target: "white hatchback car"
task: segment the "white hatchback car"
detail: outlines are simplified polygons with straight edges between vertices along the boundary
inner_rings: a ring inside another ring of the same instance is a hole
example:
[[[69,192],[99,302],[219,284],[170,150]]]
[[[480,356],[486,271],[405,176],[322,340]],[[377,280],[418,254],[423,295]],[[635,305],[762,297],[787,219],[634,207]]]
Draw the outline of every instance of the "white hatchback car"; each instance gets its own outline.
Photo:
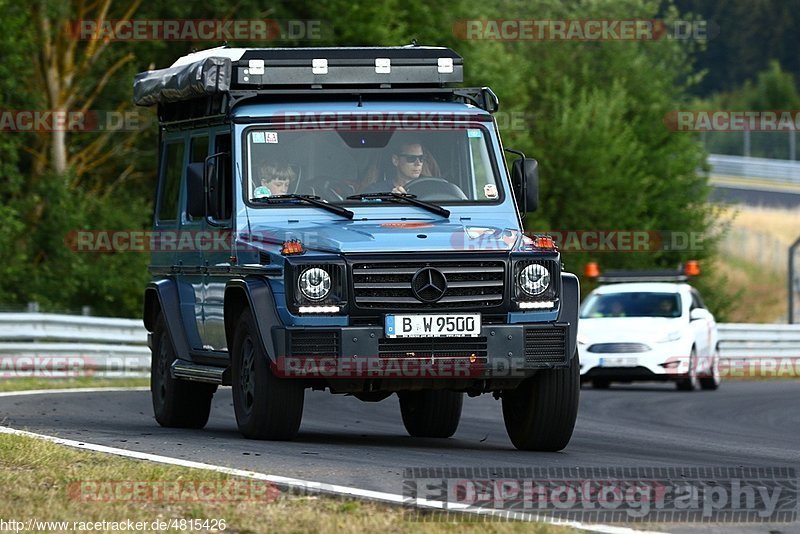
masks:
[[[663,380],[675,382],[679,390],[716,389],[720,385],[718,339],[716,323],[697,290],[686,283],[654,282],[604,284],[591,292],[581,306],[578,330],[578,343],[582,382],[591,382],[595,388],[607,388],[612,381],[622,382]]]

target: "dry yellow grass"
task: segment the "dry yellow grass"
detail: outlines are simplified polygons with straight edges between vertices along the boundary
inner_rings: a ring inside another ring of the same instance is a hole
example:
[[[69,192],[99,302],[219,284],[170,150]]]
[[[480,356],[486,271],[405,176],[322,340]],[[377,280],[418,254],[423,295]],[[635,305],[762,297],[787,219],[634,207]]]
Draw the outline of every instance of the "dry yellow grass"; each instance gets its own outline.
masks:
[[[732,295],[741,290],[740,297],[732,302],[727,312],[726,322],[739,323],[765,323],[786,322],[787,316],[786,274],[766,271],[754,264],[740,258],[723,255],[715,260],[714,271],[723,274],[727,279],[726,289]]]
[[[741,290],[740,298],[733,302],[726,319],[732,322],[766,323],[783,322],[787,321],[787,304],[788,248],[800,235],[800,210],[794,210],[760,207],[737,206],[719,208],[719,229],[727,228],[727,235],[720,244],[720,253],[715,262],[715,271],[727,278],[726,288],[731,297]]]
[[[727,208],[724,213],[732,218],[732,227],[744,229],[755,232],[761,232],[772,236],[788,247],[800,236],[800,210],[795,210],[760,207],[746,207],[741,206],[734,208]]]

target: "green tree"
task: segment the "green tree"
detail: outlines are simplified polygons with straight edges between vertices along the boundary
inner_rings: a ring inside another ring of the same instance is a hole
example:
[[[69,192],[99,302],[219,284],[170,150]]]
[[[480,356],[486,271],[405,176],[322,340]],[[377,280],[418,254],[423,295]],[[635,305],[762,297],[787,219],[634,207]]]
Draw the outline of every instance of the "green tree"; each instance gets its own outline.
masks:
[[[698,99],[692,104],[693,108],[701,110],[749,110],[760,111],[795,110],[800,109],[800,96],[795,78],[791,73],[783,70],[777,61],[771,61],[767,69],[757,74],[755,81],[748,79],[740,88],[731,91],[716,93],[704,99]],[[791,139],[786,131],[778,132],[750,132],[750,156],[782,159],[789,159],[790,153],[789,143]],[[705,144],[710,153],[740,155],[744,155],[744,134],[740,132],[709,132],[704,135]]]
[[[504,0],[490,5],[458,0],[437,3],[420,0],[390,0],[380,3],[349,0],[303,1],[265,5],[255,0],[241,0],[236,3],[212,0],[199,4],[142,4],[107,0],[92,6],[104,17],[171,18],[243,18],[314,19],[324,21],[323,39],[231,45],[403,45],[415,39],[418,43],[451,46],[464,56],[467,84],[492,86],[500,98],[502,118],[523,117],[526,122],[504,120],[504,143],[540,160],[542,179],[542,208],[525,219],[528,230],[627,230],[708,232],[713,215],[706,202],[706,181],[695,172],[703,163],[704,154],[692,135],[671,133],[663,124],[664,114],[685,104],[694,75],[691,66],[691,48],[678,41],[640,42],[508,42],[463,38],[456,28],[461,21],[472,19],[616,19],[677,17],[679,13],[655,0],[576,0],[565,4],[554,0]],[[0,166],[7,179],[0,216],[16,233],[12,241],[20,243],[6,268],[0,286],[14,303],[37,299],[54,308],[92,304],[100,314],[137,315],[146,274],[145,254],[76,254],[65,245],[65,238],[72,230],[142,229],[151,218],[155,171],[155,127],[133,135],[112,137],[102,148],[102,135],[89,133],[64,136],[66,168],[52,164],[58,159],[40,136],[16,135],[0,140],[12,152]],[[130,105],[132,74],[150,68],[163,68],[194,47],[205,48],[216,43],[166,42],[107,43],[98,56],[100,43],[83,42],[61,52],[60,23],[80,16],[83,3],[39,0],[31,13],[5,0],[0,0],[6,32],[0,38],[8,57],[0,69],[10,69],[0,81],[0,106],[8,107],[21,98],[20,107],[43,108],[50,105],[36,76],[50,63],[29,61],[31,57],[71,57],[78,66],[82,57],[95,57],[88,74],[72,87],[75,101],[112,111]],[[656,250],[651,253],[605,253],[599,258],[606,267],[667,267],[689,257],[708,256],[711,249],[695,251]],[[578,271],[588,253],[566,253],[567,266]],[[25,31],[43,18],[50,20],[48,33]],[[70,73],[69,63],[57,59],[56,72]],[[78,157],[94,149],[96,157]]]

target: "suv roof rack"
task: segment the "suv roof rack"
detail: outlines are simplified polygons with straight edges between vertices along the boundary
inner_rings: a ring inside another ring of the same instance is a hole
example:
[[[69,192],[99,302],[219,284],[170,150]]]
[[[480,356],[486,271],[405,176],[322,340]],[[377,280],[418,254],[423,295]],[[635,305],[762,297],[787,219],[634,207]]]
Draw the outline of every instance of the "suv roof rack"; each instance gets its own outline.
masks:
[[[168,68],[143,72],[136,75],[134,83],[134,102],[140,106],[158,106],[159,121],[168,128],[216,124],[226,120],[234,106],[245,100],[261,99],[300,100],[324,94],[326,99],[337,100],[370,98],[462,102],[471,104],[490,113],[495,113],[500,106],[497,97],[488,87],[470,88],[451,86],[463,82],[463,59],[450,48],[409,45],[398,47],[265,48],[230,48],[223,46],[189,54],[178,59]]]
[[[180,58],[168,68],[139,73],[134,80],[134,102],[142,106],[182,102],[203,97],[241,92],[264,94],[302,90],[325,91],[347,88],[354,89],[443,88],[450,84],[463,82],[463,59],[451,49],[442,47],[405,46],[399,47],[278,48],[234,48],[220,47],[190,54]]]

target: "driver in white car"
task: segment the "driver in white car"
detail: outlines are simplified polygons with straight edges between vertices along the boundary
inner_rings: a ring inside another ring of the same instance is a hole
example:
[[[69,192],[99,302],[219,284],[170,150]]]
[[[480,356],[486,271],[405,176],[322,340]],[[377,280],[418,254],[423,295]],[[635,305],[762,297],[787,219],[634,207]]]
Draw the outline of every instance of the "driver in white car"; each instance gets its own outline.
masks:
[[[402,194],[406,193],[405,187],[407,183],[421,176],[426,159],[425,153],[421,144],[418,142],[411,140],[396,145],[391,158],[392,164],[395,169],[395,174],[394,178],[388,178],[371,184],[366,192],[373,193],[390,191],[396,193]]]

